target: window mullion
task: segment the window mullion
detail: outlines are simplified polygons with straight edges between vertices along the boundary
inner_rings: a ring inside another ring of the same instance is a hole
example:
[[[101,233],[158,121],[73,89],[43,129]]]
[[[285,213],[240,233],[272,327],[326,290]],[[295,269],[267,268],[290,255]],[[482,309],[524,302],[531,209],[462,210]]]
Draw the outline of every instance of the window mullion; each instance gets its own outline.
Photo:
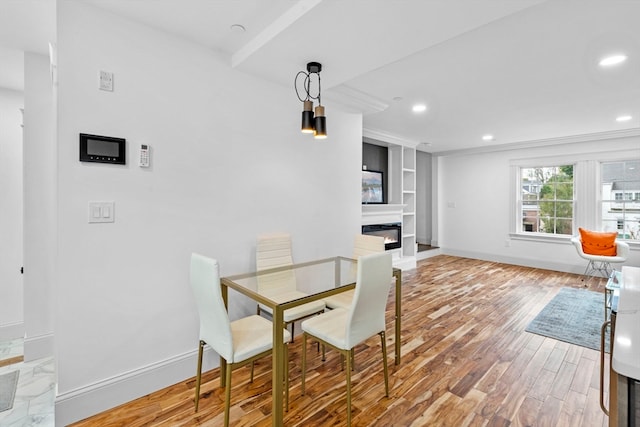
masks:
[[[575,190],[575,217],[574,232],[577,233],[578,227],[594,230],[598,229],[599,220],[601,207],[601,203],[598,160],[586,160],[577,162],[574,176]]]

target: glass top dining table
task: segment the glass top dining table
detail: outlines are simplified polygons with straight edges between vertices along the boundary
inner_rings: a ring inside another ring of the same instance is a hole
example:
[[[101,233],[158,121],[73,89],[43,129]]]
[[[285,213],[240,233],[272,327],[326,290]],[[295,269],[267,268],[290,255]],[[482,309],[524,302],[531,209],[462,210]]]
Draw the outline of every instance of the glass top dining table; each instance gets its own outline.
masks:
[[[285,363],[284,359],[285,355],[282,330],[284,322],[284,311],[292,308],[355,288],[357,269],[357,260],[339,256],[249,273],[230,276],[221,278],[221,289],[225,304],[228,308],[228,290],[231,289],[271,309],[273,326],[272,379],[272,426],[283,426],[283,387]],[[400,355],[401,343],[400,335],[401,327],[401,270],[393,267],[393,275],[395,279],[395,333],[394,337],[395,351],[395,365],[400,364],[401,354]],[[282,298],[282,295],[293,294],[286,290],[293,286],[299,295],[294,299]],[[226,363],[221,357],[220,362],[221,379],[225,377]]]

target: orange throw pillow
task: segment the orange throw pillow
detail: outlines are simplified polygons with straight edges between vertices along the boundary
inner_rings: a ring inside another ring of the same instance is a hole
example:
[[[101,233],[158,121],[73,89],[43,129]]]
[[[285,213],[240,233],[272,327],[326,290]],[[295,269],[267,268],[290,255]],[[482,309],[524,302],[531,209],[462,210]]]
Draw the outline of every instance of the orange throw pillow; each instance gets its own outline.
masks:
[[[581,239],[583,252],[586,254],[605,256],[616,256],[617,253],[615,241],[617,237],[617,232],[595,232],[579,228]]]

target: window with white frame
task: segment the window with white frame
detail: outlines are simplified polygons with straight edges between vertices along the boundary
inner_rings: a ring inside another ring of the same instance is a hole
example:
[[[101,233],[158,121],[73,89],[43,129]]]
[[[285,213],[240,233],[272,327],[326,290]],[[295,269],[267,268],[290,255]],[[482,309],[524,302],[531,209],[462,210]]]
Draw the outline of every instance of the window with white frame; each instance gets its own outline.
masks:
[[[574,181],[573,172],[574,168],[572,164],[556,166],[520,167],[520,213],[521,220],[520,231],[524,233],[537,233],[559,235],[569,235],[573,234],[574,214]]]
[[[605,162],[601,163],[601,218],[603,231],[617,231],[620,239],[633,240],[640,240],[640,160]]]
[[[635,148],[566,155],[511,159],[511,209],[510,238],[539,241],[562,241],[577,233],[579,227],[597,231],[617,231],[619,239],[624,240],[633,245],[640,244],[640,152]]]

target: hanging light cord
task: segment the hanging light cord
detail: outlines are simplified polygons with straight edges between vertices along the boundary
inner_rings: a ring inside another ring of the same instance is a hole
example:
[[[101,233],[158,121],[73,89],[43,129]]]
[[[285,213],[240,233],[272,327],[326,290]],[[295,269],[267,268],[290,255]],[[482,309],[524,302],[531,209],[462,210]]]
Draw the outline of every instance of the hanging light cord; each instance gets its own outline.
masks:
[[[298,99],[302,102],[309,100],[318,100],[318,102],[321,106],[321,81],[319,73],[314,73],[302,71],[299,71],[296,76],[294,80],[294,88],[296,92]],[[317,96],[312,96],[310,92],[311,80],[311,74],[316,74],[318,79],[318,92]],[[303,86],[306,97],[301,97],[299,92],[298,83],[300,75],[305,75]]]

